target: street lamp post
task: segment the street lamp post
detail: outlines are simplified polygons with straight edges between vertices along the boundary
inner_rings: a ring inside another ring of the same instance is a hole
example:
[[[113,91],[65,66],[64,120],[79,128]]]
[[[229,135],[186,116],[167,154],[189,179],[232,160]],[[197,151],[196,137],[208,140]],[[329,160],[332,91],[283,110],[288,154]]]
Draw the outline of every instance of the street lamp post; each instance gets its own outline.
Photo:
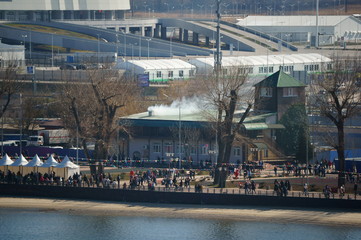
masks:
[[[29,31],[29,37],[30,35],[29,42],[29,58],[31,61],[32,57],[32,37],[31,28]]]
[[[23,132],[22,134],[23,123],[22,123],[23,121],[22,116],[23,118],[22,107],[22,94],[21,92],[19,96],[20,98],[20,105],[19,103],[20,107],[20,140],[19,147],[20,155],[18,156],[21,156],[22,152],[22,136]]]
[[[179,112],[179,169],[181,169],[181,164],[182,156],[181,158],[182,153],[182,149],[181,134],[181,100],[179,104],[179,110],[178,108]]]
[[[126,45],[127,47],[126,38],[126,28],[124,31],[124,61],[126,61]]]
[[[139,40],[139,61],[141,58],[141,51],[142,53],[141,47],[141,43],[142,31],[140,31]]]
[[[148,47],[147,50],[147,59],[149,59],[149,42],[153,39],[150,38],[148,38],[146,39]]]
[[[116,37],[116,54],[118,59],[118,51],[119,51],[118,47],[119,41],[119,36],[117,32]]]
[[[22,35],[23,40],[24,50],[24,55],[26,56],[26,42],[25,38],[27,38],[27,35],[25,34]],[[26,59],[26,57],[24,58]]]
[[[52,49],[51,54],[52,52],[51,59],[51,64],[53,68],[54,66],[54,58],[53,45],[54,45],[53,41],[53,37],[54,33],[51,33],[51,38],[52,42],[51,43]]]
[[[100,45],[100,34],[97,34],[98,39],[97,54],[97,68],[99,68],[99,59]]]
[[[4,127],[3,129],[4,123],[4,106],[2,106],[2,112],[1,119],[2,123],[0,124],[2,125],[1,130],[1,155],[3,158],[4,154],[4,148],[3,150],[4,144],[3,146],[4,142]]]
[[[175,29],[173,29],[170,36],[170,58],[172,58],[173,54],[172,44],[172,40]]]
[[[132,49],[131,53],[132,52],[131,58],[133,61],[134,53],[134,46],[131,42],[129,45],[131,46],[131,51]]]

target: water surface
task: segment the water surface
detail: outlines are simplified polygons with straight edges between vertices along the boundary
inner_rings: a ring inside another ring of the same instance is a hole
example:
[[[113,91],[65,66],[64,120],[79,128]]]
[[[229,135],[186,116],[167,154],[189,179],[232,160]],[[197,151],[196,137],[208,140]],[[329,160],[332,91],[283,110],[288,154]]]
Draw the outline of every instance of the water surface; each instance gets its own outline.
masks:
[[[278,240],[289,239],[296,240],[300,239],[315,240],[346,240],[360,239],[361,233],[361,229],[357,227],[348,227],[322,226],[318,225],[269,222],[262,222],[196,219],[163,218],[112,216],[99,216],[75,215],[71,213],[13,209],[0,209],[0,227],[1,239],[20,239],[37,240],[41,239],[62,240],[102,239],[107,240],[117,239],[128,240],[150,240],[155,239],[160,240],[164,239],[171,240],[179,239],[236,240],[255,240],[259,239]]]

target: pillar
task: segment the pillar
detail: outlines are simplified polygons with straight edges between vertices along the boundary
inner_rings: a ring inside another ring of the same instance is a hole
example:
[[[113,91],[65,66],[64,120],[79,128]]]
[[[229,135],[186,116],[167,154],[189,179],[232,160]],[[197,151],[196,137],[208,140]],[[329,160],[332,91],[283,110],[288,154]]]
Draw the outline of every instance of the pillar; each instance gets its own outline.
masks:
[[[205,41],[206,41],[205,44],[208,48],[210,44],[210,40],[208,36],[206,36]]]
[[[15,15],[14,17],[15,19],[13,20],[18,21],[20,20],[19,17],[19,11],[14,11]]]
[[[159,38],[160,36],[160,31],[161,25],[160,24],[156,24],[155,27],[153,36]]]
[[[183,40],[183,29],[181,28],[179,28],[179,41],[182,42]]]
[[[193,44],[198,45],[199,43],[199,34],[194,32],[193,33],[193,42],[192,40]]]
[[[187,43],[188,42],[189,34],[188,30],[185,29],[184,32],[184,42]]]
[[[167,28],[165,27],[161,27],[161,39],[166,39],[167,37],[166,32],[167,34]]]

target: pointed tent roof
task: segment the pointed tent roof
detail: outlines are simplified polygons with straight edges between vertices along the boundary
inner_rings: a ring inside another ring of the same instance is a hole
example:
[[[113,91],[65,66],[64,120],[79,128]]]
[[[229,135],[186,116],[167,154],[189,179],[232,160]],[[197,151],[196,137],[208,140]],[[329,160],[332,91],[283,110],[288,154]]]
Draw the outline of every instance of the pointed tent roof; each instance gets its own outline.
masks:
[[[267,87],[281,88],[284,87],[303,87],[307,86],[298,81],[298,80],[287,74],[282,71],[278,71],[273,74],[269,76],[254,86]]]
[[[59,163],[52,157],[54,156],[50,156],[44,163],[44,164],[40,166],[42,167],[54,167],[58,165]]]
[[[62,162],[60,163],[56,166],[54,167],[59,168],[77,168],[80,167],[72,162],[71,161],[68,156],[65,156]]]
[[[21,153],[20,157],[15,160],[11,166],[24,166],[28,164],[29,163],[23,155]]]
[[[8,166],[12,164],[13,164],[13,162],[7,154],[6,153],[0,161],[0,166]]]
[[[39,166],[43,165],[43,163],[40,159],[37,154],[33,157],[33,159],[25,166],[28,167],[32,167]]]

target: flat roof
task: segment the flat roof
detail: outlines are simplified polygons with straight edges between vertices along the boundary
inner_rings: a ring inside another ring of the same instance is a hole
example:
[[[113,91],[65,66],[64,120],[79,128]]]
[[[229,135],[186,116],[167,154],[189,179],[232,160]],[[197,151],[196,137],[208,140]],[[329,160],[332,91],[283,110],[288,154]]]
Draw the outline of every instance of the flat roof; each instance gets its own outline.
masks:
[[[302,54],[292,54],[270,55],[249,56],[227,57],[222,57],[222,67],[247,66],[264,66],[269,65],[267,66],[278,65],[284,65],[314,63],[324,63],[331,62],[332,59],[317,53],[306,53]],[[200,62],[199,66],[203,66],[201,64],[213,66],[214,64],[214,58],[210,57],[204,57],[200,58],[190,59],[190,63],[196,64],[196,62]]]
[[[248,16],[243,19],[238,19],[237,25],[244,26],[302,26],[316,26],[316,15],[299,15],[297,16]],[[319,26],[335,26],[346,19],[353,16],[347,15],[320,15],[318,18],[318,22]]]
[[[127,62],[142,68],[146,70],[150,70],[169,69],[193,69],[197,68],[193,65],[187,62],[180,59],[158,59],[154,60],[128,60]]]

